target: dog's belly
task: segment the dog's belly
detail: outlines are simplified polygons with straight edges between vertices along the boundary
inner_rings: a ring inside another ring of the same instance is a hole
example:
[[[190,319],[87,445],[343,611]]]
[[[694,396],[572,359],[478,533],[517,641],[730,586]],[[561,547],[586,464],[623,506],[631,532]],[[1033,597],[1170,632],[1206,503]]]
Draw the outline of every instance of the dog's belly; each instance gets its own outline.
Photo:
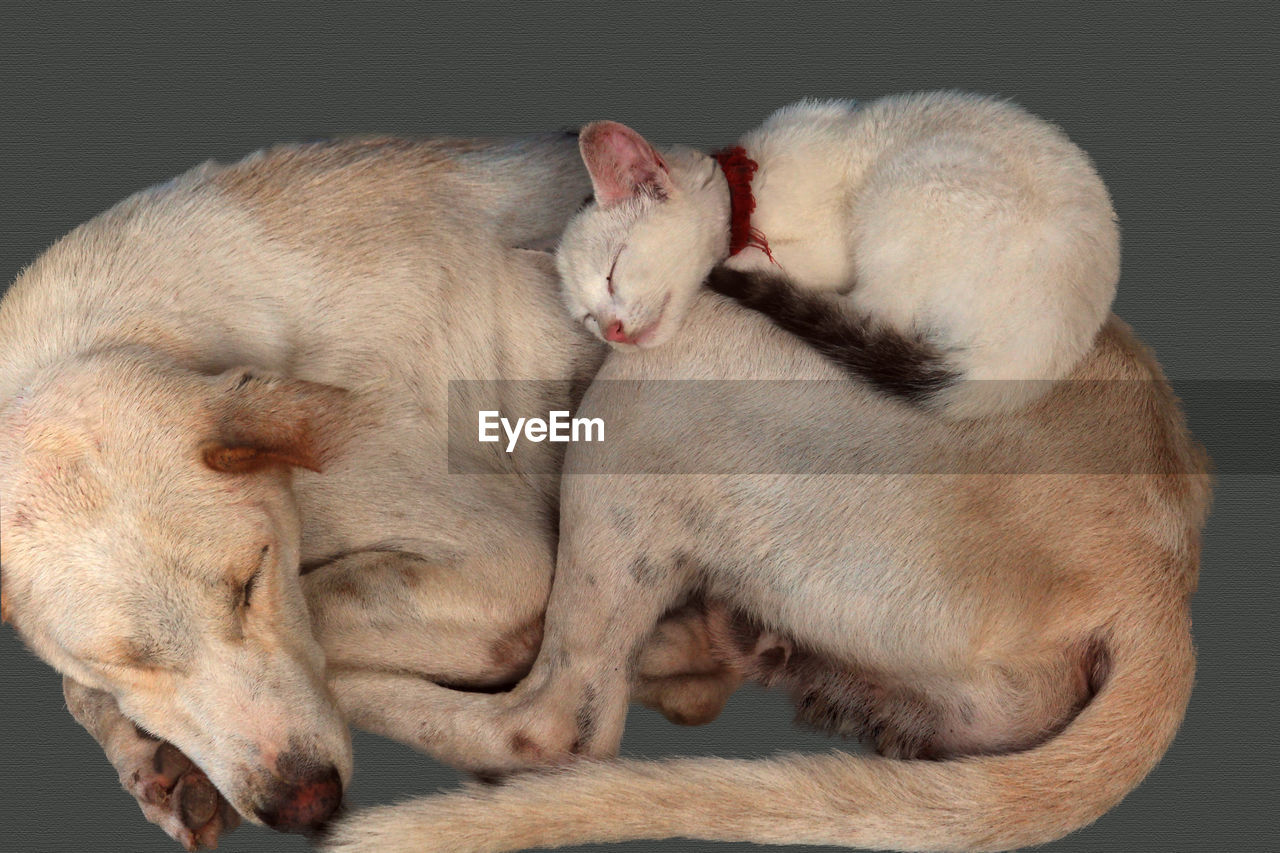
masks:
[[[1107,679],[1109,661],[1100,643],[1089,642],[1065,646],[1043,658],[972,667],[965,673],[905,674],[846,659],[839,659],[803,646],[785,634],[766,630],[742,613],[722,610],[710,619],[714,654],[734,669],[766,686],[786,689],[795,703],[798,721],[827,733],[860,740],[887,757],[940,759],[1029,748],[1055,735],[1092,697]]]

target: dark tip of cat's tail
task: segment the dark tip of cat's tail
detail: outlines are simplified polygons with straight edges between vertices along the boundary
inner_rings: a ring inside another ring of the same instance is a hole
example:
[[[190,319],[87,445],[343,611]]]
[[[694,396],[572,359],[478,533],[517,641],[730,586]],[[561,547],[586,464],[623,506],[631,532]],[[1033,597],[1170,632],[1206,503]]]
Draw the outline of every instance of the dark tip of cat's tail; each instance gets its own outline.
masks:
[[[913,404],[924,406],[936,403],[938,395],[959,382],[960,374],[953,370],[943,354],[926,341],[903,336],[900,343],[893,346],[892,350],[900,355],[902,361],[870,365],[865,370],[865,378],[877,388]]]
[[[739,271],[717,266],[706,280],[710,289],[768,317],[778,327],[802,339],[814,349],[858,380],[894,397],[919,405],[926,405],[960,379],[960,374],[952,369],[946,355],[923,334],[906,334],[844,309],[835,301],[841,297],[798,290],[784,278],[772,273]]]

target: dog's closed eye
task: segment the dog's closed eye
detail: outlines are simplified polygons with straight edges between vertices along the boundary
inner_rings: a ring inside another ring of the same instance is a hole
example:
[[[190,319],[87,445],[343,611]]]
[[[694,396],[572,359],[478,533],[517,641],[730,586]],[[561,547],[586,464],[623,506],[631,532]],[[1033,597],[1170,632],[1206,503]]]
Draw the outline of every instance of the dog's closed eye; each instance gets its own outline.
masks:
[[[259,565],[254,572],[242,586],[240,590],[238,605],[238,609],[247,609],[251,604],[252,595],[271,547],[268,545],[261,548]]]
[[[240,608],[247,608],[250,606],[252,593],[260,572],[260,570],[253,574],[245,584],[241,587]]]

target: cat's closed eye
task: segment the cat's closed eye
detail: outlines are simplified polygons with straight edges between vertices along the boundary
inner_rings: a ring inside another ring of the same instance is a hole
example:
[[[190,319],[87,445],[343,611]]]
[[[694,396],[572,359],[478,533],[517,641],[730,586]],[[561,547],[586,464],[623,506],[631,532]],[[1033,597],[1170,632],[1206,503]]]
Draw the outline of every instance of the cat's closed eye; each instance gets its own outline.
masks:
[[[611,297],[615,293],[613,281],[613,276],[617,266],[618,261],[625,246],[619,250],[613,261],[606,278],[607,289],[609,294]]]

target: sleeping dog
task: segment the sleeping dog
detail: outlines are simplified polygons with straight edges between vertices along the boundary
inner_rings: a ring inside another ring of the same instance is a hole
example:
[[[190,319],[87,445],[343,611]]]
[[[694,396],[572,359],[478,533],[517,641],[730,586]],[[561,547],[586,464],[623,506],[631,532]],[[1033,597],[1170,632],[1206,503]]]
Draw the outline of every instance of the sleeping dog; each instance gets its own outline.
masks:
[[[210,164],[134,196],[72,232],[25,270],[0,303],[0,513],[4,616],[37,654],[63,674],[69,708],[100,742],[148,817],[189,848],[212,843],[242,817],[283,830],[317,829],[336,811],[352,765],[347,720],[462,764],[476,735],[460,705],[465,689],[496,689],[519,678],[536,653],[556,550],[557,482],[553,444],[525,444],[511,454],[480,444],[473,477],[448,474],[446,408],[449,379],[558,379],[560,383],[514,383],[504,405],[567,410],[574,380],[588,380],[604,352],[562,314],[549,258],[524,247],[551,243],[591,189],[570,135],[503,144],[383,139],[280,147],[226,167]],[[640,697],[685,723],[712,717],[740,677],[712,662],[699,613],[676,613],[655,636],[636,679]]]

